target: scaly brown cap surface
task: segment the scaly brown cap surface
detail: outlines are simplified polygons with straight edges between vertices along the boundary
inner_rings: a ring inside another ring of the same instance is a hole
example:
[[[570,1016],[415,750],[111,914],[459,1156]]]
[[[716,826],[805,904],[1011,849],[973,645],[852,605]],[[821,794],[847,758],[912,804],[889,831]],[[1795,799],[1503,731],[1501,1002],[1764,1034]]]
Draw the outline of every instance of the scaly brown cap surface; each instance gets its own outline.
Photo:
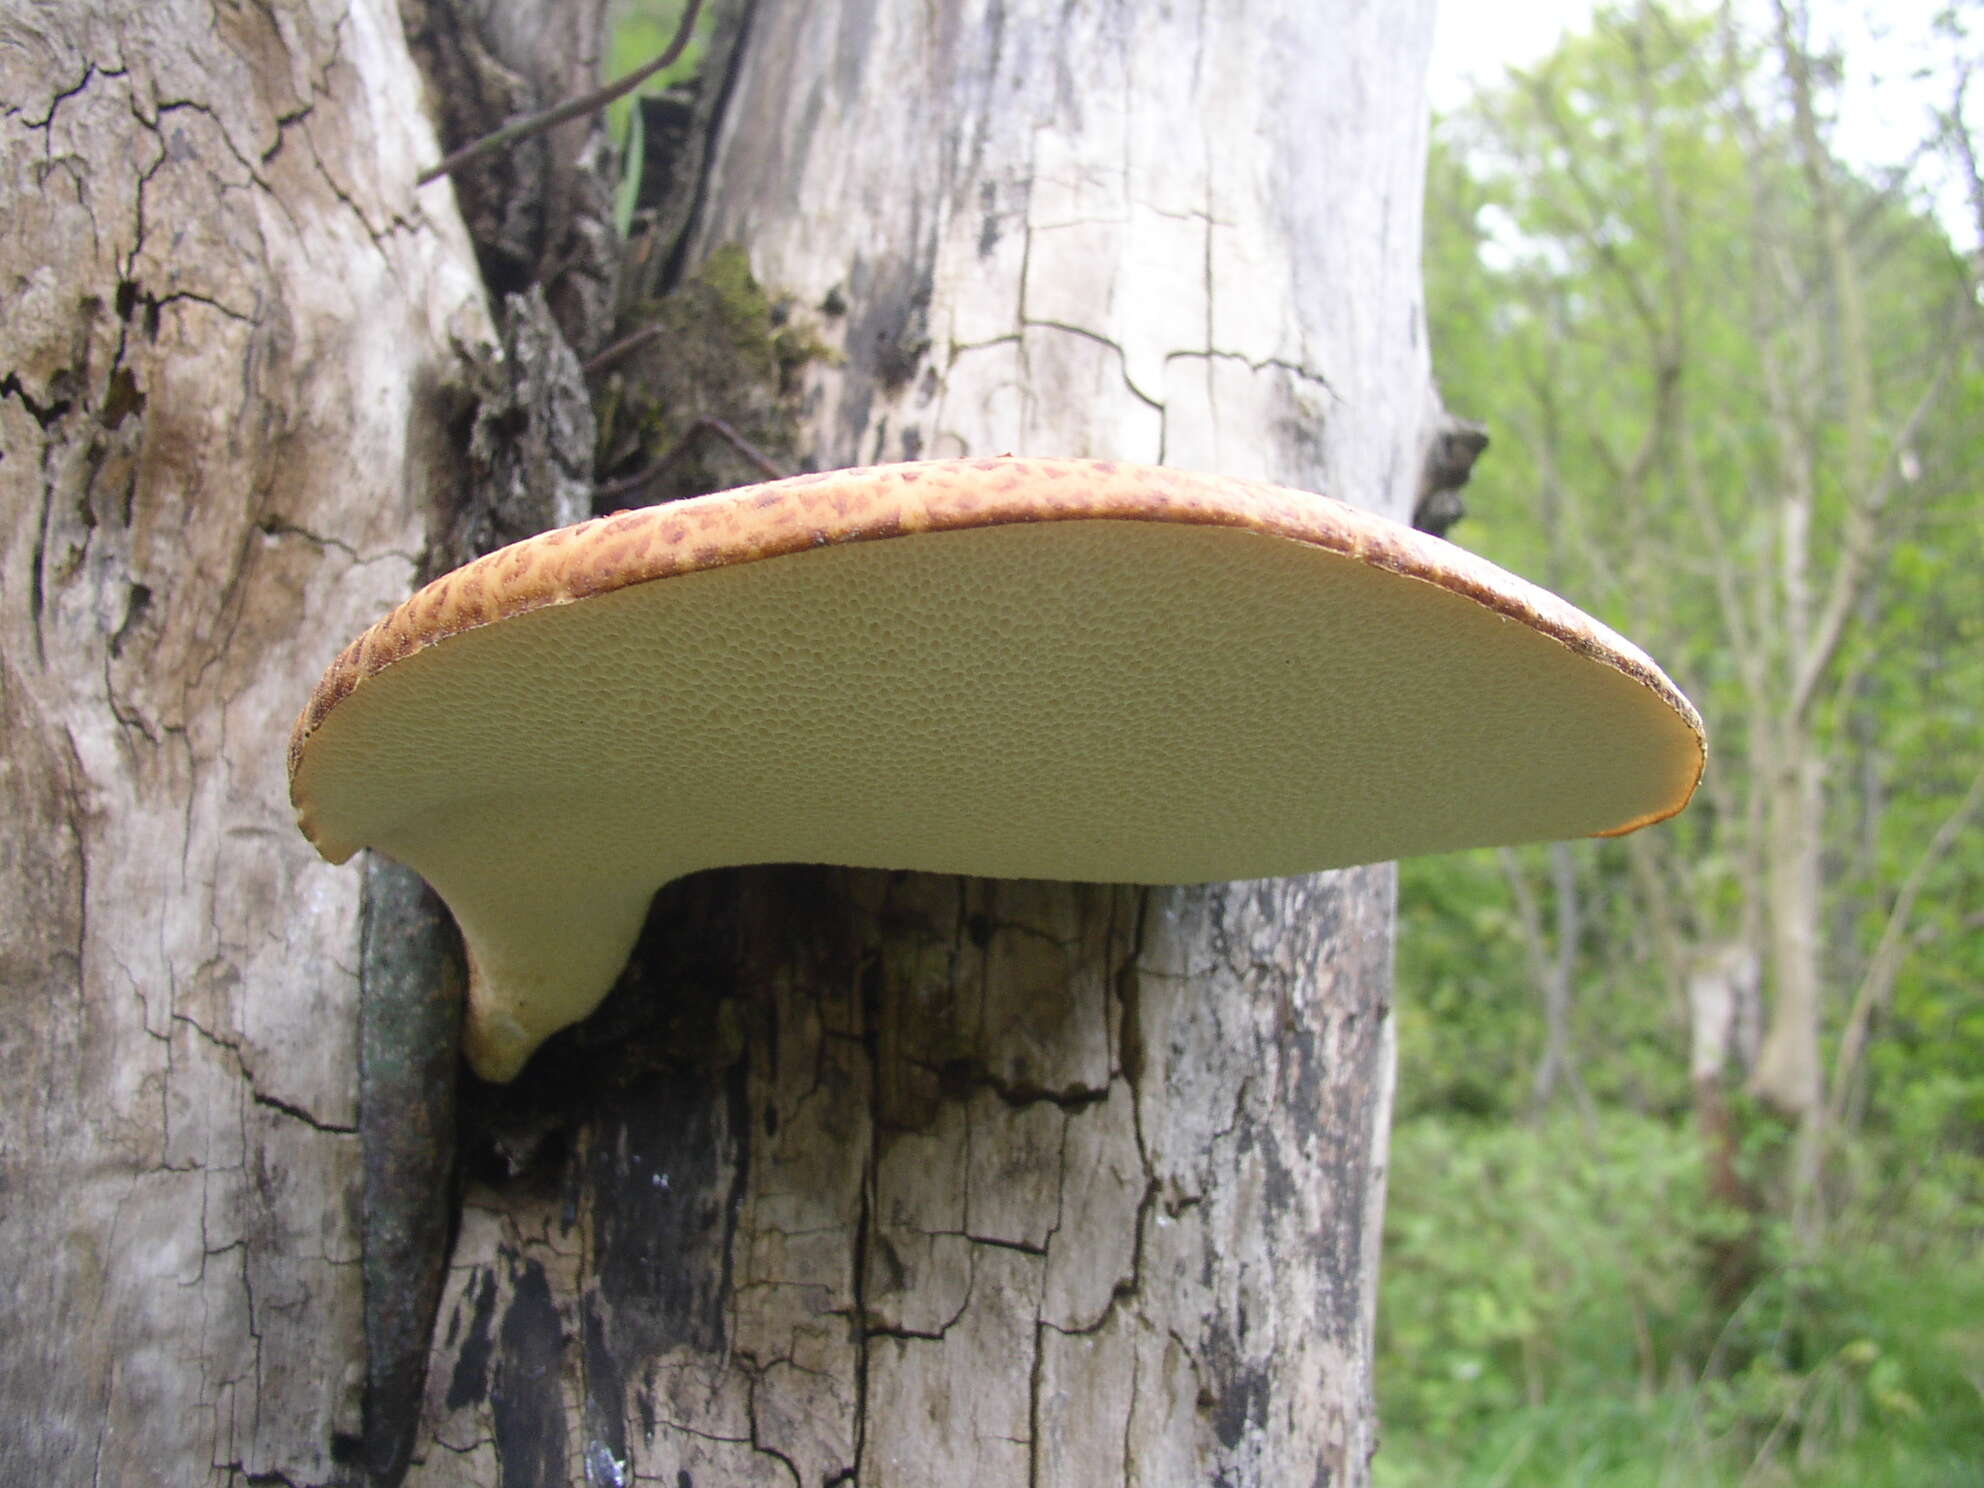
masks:
[[[295,726],[289,753],[292,796],[303,831],[334,862],[372,845],[422,871],[460,919],[472,960],[469,1055],[486,1077],[509,1078],[544,1037],[587,1013],[616,977],[656,886],[702,867],[781,860],[1099,881],[1182,882],[1279,874],[1464,846],[1630,831],[1681,809],[1706,758],[1699,716],[1651,660],[1593,618],[1455,546],[1322,496],[1267,485],[1108,462],[1004,457],[833,471],[597,519],[510,546],[430,584],[355,640],[330,667]]]

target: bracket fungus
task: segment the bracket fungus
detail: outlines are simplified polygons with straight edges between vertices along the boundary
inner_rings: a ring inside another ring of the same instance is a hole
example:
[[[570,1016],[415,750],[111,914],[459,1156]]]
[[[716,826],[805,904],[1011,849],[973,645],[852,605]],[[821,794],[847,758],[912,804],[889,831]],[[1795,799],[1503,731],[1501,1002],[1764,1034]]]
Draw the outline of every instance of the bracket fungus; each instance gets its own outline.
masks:
[[[1329,498],[1269,485],[1110,462],[1012,457],[885,466],[810,475],[588,521],[509,546],[431,583],[355,640],[331,665],[295,726],[287,764],[300,828],[331,862],[371,846],[415,868],[439,891],[463,930],[471,968],[466,1053],[484,1078],[511,1079],[545,1037],[587,1015],[617,978],[659,885],[703,867],[784,861],[1066,880],[1175,883],[1281,875],[1469,846],[1627,832],[1680,811],[1704,768],[1705,744],[1697,712],[1643,652],[1565,602],[1450,544]]]

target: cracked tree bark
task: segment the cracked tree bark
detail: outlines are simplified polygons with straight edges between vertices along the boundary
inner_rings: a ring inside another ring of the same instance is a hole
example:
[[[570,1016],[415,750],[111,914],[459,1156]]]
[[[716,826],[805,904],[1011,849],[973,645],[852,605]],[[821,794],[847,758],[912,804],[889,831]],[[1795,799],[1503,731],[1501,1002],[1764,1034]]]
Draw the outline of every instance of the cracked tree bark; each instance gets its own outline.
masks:
[[[354,1011],[360,878],[322,865],[297,839],[285,800],[282,745],[297,700],[343,638],[407,591],[425,544],[426,510],[450,456],[444,414],[463,351],[491,339],[472,254],[445,186],[415,191],[415,171],[438,154],[393,4],[380,0],[213,7],[190,0],[77,3],[0,14],[0,804],[0,1068],[0,1482],[330,1482],[355,1443],[362,1386]]]
[[[1389,868],[1270,883],[1156,891],[791,869],[705,875],[665,890],[627,980],[593,1021],[550,1045],[517,1086],[472,1100],[471,1175],[428,1380],[426,1434],[410,1483],[1363,1484],[1374,1440],[1369,1339],[1391,1073]],[[914,7],[824,2],[754,7],[741,45],[691,258],[742,241],[760,278],[835,349],[811,370],[808,439],[816,466],[1009,449],[1166,460],[1328,489],[1404,517],[1413,504],[1430,407],[1416,276],[1427,10],[1260,2],[1206,16],[1124,4]]]
[[[291,715],[331,651],[405,592],[457,513],[463,468],[564,469],[558,450],[470,451],[498,340],[448,185],[411,185],[438,153],[395,8],[381,0],[220,7],[98,2],[0,15],[0,820],[0,979],[8,997],[0,1158],[0,1481],[391,1482],[364,1434],[366,1396],[414,1391],[404,1320],[366,1314],[357,1054],[363,875],[318,864],[289,823],[280,762]],[[465,1184],[408,1483],[1364,1483],[1373,1438],[1368,1354],[1389,1091],[1390,870],[1377,867],[1306,880],[1174,890],[998,883],[787,868],[702,876],[666,890],[622,990],[509,1088],[464,1093]],[[1192,16],[1132,5],[814,3],[751,7],[690,258],[735,239],[841,355],[810,372],[814,464],[1014,449],[1170,461],[1326,489],[1404,517],[1412,505],[1428,395],[1416,271],[1428,7],[1255,0]],[[552,295],[550,309],[583,344],[603,294]],[[503,263],[524,277],[573,258],[533,238]],[[433,1242],[409,1231],[378,1262],[417,1272]],[[513,345],[543,318],[523,299],[506,309]],[[367,1337],[396,1367],[367,1382]]]

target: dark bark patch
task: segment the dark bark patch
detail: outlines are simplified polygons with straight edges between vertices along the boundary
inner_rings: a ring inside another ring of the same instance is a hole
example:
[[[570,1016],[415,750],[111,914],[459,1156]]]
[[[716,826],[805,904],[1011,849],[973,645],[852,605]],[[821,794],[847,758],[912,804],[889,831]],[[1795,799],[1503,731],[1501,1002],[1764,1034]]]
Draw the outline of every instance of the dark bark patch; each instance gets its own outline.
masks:
[[[990,257],[995,250],[1002,235],[997,199],[997,187],[995,182],[988,180],[980,184],[981,228],[977,246],[980,258]]]
[[[542,1265],[527,1259],[514,1279],[511,1297],[500,1331],[500,1349],[491,1396],[492,1425],[503,1488],[550,1488],[567,1482],[565,1454],[566,1428],[559,1383],[564,1345],[562,1325]]]
[[[1216,1436],[1228,1451],[1236,1447],[1249,1429],[1262,1427],[1267,1419],[1271,1393],[1271,1380],[1267,1369],[1242,1357],[1236,1340],[1222,1321],[1213,1327],[1205,1359],[1211,1378],[1199,1398],[1200,1407],[1209,1415]],[[1245,1326],[1244,1313],[1239,1321],[1243,1333]]]
[[[457,1356],[446,1398],[446,1407],[451,1414],[486,1398],[492,1353],[491,1329],[496,1289],[493,1272],[485,1269],[481,1276],[467,1338]]]
[[[741,1067],[720,1073],[714,1082],[702,1071],[650,1075],[628,1090],[593,1131],[588,1146],[587,1188],[615,1198],[600,1208],[595,1247],[600,1296],[609,1304],[600,1345],[611,1352],[627,1349],[632,1357],[654,1356],[678,1345],[709,1353],[721,1349],[724,1333],[723,1303],[744,1134],[732,1118],[743,1091],[722,1088],[741,1084]]]
[[[587,1298],[582,1309],[582,1327],[586,1377],[585,1405],[587,1418],[589,1466],[603,1452],[616,1467],[629,1458],[625,1425],[623,1376],[618,1357],[609,1346],[597,1295]]]
[[[917,246],[904,255],[874,265],[858,256],[851,265],[848,280],[851,305],[845,348],[849,377],[841,421],[844,445],[856,452],[871,435],[875,397],[891,397],[909,384],[930,348],[928,318],[934,283],[935,238],[913,219],[905,240]]]

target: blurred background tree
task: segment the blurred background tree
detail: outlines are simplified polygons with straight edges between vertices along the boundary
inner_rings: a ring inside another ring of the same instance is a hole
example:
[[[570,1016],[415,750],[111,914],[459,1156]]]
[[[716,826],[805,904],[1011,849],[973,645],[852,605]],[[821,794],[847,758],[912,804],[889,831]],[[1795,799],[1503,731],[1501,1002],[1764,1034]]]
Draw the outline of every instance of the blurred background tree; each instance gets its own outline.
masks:
[[[1984,1483],[1984,693],[1978,265],[1920,186],[1933,163],[1968,193],[1984,239],[1984,194],[1963,113],[1974,58],[1963,11],[1938,19],[1939,63],[1916,83],[1947,102],[1912,157],[1880,171],[1839,158],[1833,123],[1855,56],[1819,44],[1803,5],[1622,5],[1436,123],[1425,262],[1435,362],[1448,405],[1491,431],[1457,540],[1554,587],[1647,645],[1703,709],[1713,752],[1702,796],[1682,819],[1634,838],[1415,862],[1401,872],[1401,1079],[1385,1265],[1380,1483]]]

